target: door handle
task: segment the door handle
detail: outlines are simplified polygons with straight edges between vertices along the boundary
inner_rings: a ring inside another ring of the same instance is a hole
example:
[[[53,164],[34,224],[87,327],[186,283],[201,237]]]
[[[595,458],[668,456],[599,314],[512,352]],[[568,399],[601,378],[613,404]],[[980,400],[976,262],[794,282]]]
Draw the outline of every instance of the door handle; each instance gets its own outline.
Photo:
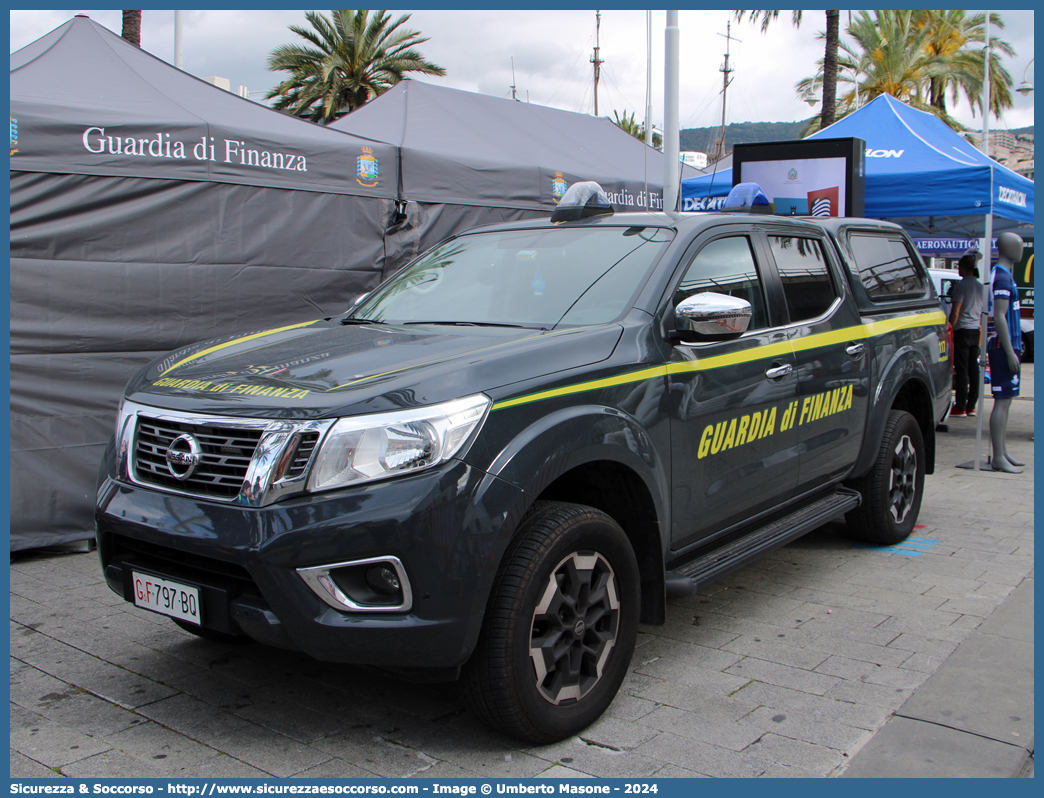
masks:
[[[846,349],[847,354],[852,357],[860,357],[866,352],[866,348],[864,343],[854,343],[849,345]]]
[[[768,369],[766,372],[766,378],[773,380],[778,380],[792,373],[793,371],[793,366],[789,364],[784,364]]]

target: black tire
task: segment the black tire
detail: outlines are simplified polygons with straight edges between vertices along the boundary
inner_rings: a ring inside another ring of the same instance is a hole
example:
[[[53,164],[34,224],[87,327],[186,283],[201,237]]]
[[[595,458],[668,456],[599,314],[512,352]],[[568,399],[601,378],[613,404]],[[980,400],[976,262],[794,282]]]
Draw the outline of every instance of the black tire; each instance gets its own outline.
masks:
[[[916,420],[909,412],[892,410],[887,420],[876,460],[871,470],[851,485],[864,497],[861,506],[845,515],[849,530],[854,537],[867,542],[879,544],[896,544],[906,539],[913,531],[922,501],[926,462],[922,432]]]
[[[530,742],[549,743],[574,735],[601,716],[614,698],[628,670],[638,631],[640,579],[634,553],[625,533],[610,517],[592,507],[556,502],[537,502],[523,521],[519,532],[507,549],[495,580],[478,644],[463,673],[464,694],[470,707],[486,725]]]
[[[203,639],[216,642],[239,645],[255,642],[248,636],[231,634],[210,629],[188,622],[178,618],[170,618],[174,623],[183,630]]]

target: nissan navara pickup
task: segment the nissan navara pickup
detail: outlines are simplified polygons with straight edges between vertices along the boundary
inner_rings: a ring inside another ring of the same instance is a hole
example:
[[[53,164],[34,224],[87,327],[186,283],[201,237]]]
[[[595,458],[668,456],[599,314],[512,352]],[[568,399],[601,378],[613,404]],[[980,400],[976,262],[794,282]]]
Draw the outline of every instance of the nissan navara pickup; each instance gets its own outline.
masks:
[[[319,660],[376,666],[412,679],[462,679],[469,705],[485,723],[523,739],[547,743],[577,733],[607,709],[628,670],[639,625],[664,623],[667,598],[686,594],[843,514],[849,534],[874,544],[897,544],[912,532],[935,456],[935,427],[949,411],[950,378],[945,315],[916,249],[899,226],[868,219],[779,217],[751,214],[614,214],[596,185],[564,199],[552,219],[505,224],[458,234],[417,259],[354,304],[345,315],[209,341],[173,353],[141,370],[127,385],[100,475],[96,514],[97,542],[105,580],[123,598],[207,639],[252,641],[304,652]]]

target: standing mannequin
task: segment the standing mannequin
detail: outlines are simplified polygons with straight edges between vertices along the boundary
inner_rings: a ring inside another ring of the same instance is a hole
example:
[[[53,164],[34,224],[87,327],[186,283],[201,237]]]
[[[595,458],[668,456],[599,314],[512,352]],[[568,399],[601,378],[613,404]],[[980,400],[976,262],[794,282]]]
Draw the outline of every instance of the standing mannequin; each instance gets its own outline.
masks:
[[[990,420],[990,432],[992,447],[992,470],[1010,473],[1023,473],[1019,467],[1025,464],[1011,458],[1006,449],[1006,430],[1012,399],[1019,395],[1022,344],[1019,317],[1019,295],[1012,273],[1013,265],[1021,259],[1023,251],[1023,239],[1016,234],[1007,232],[998,237],[998,262],[993,268],[990,285],[992,309],[987,350],[991,372],[991,390],[995,401]]]

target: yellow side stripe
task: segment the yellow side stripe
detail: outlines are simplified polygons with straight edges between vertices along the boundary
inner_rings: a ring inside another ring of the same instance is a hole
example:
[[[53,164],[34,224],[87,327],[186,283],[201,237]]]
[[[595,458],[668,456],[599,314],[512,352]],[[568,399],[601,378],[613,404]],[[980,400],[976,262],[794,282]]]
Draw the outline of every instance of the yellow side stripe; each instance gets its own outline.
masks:
[[[598,380],[578,384],[502,401],[494,404],[492,410],[501,409],[551,398],[643,381],[667,375],[667,366],[658,366],[638,371]]]
[[[766,359],[798,351],[805,351],[855,340],[867,339],[903,329],[940,325],[946,322],[946,315],[940,311],[893,318],[763,346],[757,346],[738,352],[657,366],[598,380],[590,381],[500,401],[494,404],[490,410],[497,410],[563,396],[634,383],[669,375],[708,370]]]
[[[944,325],[948,322],[946,316],[941,310],[909,316],[900,316],[890,319],[870,323],[864,326],[868,328],[871,336],[875,336],[898,330],[926,326]]]
[[[308,326],[314,324],[317,320],[310,321],[296,324],[260,332],[246,336],[221,344],[214,346],[183,359],[175,363],[161,373],[162,376],[175,369],[188,363],[212,353],[238,344],[285,331]]]

